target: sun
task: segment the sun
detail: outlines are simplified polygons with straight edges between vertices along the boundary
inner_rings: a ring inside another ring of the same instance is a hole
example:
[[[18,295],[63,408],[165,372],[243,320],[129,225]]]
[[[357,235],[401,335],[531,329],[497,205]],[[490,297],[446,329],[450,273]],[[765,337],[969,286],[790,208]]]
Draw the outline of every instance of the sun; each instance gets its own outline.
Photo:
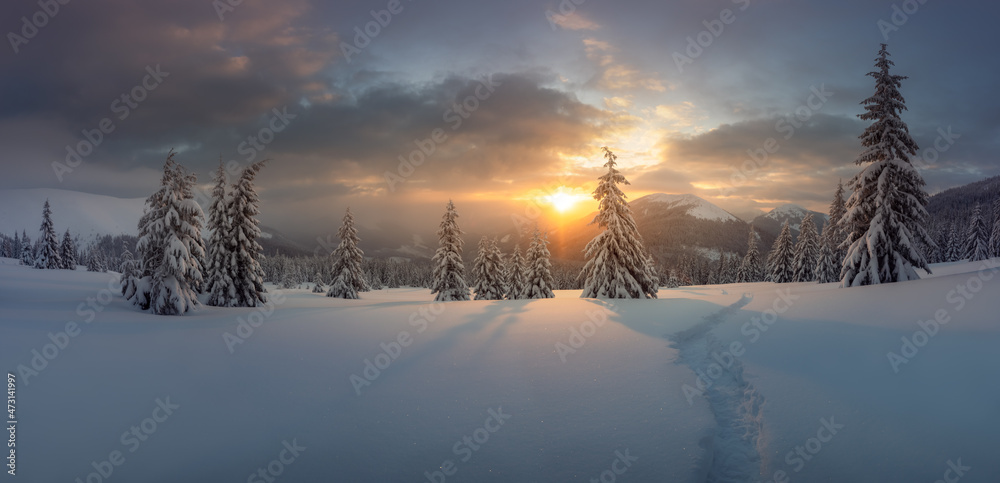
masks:
[[[545,197],[545,199],[558,213],[566,213],[574,209],[578,203],[586,198],[586,196],[576,193],[574,193],[565,188],[562,187],[555,192]]]

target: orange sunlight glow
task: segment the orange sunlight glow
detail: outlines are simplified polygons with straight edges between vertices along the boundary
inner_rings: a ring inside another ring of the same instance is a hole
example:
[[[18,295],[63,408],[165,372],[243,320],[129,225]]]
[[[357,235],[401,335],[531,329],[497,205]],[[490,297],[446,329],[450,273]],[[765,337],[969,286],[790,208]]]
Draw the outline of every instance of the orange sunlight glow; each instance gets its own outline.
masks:
[[[578,203],[590,198],[580,193],[575,193],[571,190],[564,187],[560,187],[553,193],[545,197],[545,199],[558,213],[566,213],[574,209]]]

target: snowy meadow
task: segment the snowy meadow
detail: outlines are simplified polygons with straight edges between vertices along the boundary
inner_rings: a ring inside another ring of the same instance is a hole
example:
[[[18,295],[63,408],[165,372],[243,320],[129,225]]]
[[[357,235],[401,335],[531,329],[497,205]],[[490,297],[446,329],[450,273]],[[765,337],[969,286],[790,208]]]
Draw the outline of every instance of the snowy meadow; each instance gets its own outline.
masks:
[[[17,376],[19,468],[25,481],[329,481],[602,481],[936,481],[964,467],[962,481],[990,481],[1000,470],[992,453],[1000,443],[1000,391],[996,347],[1000,339],[995,317],[1000,288],[994,281],[1000,260],[935,266],[934,278],[867,288],[838,289],[836,284],[758,283],[697,286],[661,290],[659,299],[601,301],[579,298],[579,291],[557,291],[552,299],[454,302],[434,302],[427,289],[400,288],[371,291],[358,301],[331,298],[303,289],[270,288],[274,305],[239,309],[205,307],[179,318],[139,313],[108,289],[117,287],[117,273],[36,270],[6,261],[0,267],[0,304],[3,308],[2,363]]]

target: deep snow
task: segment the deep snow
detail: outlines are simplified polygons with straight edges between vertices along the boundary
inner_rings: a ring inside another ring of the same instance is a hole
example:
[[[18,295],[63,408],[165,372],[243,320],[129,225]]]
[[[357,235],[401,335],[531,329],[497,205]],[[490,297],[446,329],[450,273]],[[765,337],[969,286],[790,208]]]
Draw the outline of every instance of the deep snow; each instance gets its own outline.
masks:
[[[159,317],[139,312],[105,291],[114,274],[32,270],[6,260],[0,266],[0,366],[18,376],[18,482],[83,481],[98,468],[114,471],[105,481],[267,481],[251,473],[281,470],[275,481],[587,481],[620,472],[616,481],[673,481],[934,482],[960,461],[967,468],[961,482],[996,482],[1000,473],[995,453],[1000,444],[1000,322],[1000,283],[981,262],[933,266],[934,275],[921,281],[839,290],[835,284],[734,284],[661,290],[659,300],[599,301],[578,298],[579,291],[557,291],[555,300],[434,302],[426,289],[395,289],[363,293],[361,300],[330,299],[304,289],[272,292],[273,310],[208,308],[184,317]],[[950,320],[911,352],[900,347],[936,314]],[[122,465],[102,464],[114,451],[121,451]],[[894,371],[887,352],[908,357]],[[62,337],[72,321],[80,334]],[[376,376],[366,361],[383,366]],[[31,375],[32,362],[46,367]]]

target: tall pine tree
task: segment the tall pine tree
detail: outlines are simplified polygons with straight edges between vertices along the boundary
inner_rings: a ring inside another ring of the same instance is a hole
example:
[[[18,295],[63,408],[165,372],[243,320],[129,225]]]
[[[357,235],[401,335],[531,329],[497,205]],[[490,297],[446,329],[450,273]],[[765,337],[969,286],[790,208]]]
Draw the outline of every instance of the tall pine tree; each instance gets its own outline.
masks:
[[[354,223],[353,216],[348,208],[345,212],[342,224],[338,230],[339,244],[332,255],[334,261],[333,268],[334,279],[326,296],[347,299],[357,299],[359,292],[369,291],[369,286],[365,280],[362,265],[364,258],[363,251],[357,246],[360,242]]]
[[[43,220],[40,228],[41,234],[38,241],[39,245],[39,249],[35,261],[35,267],[41,269],[56,269],[60,268],[61,264],[59,245],[59,240],[55,232],[51,216],[50,202],[46,199],[43,209]]]
[[[199,258],[203,258],[200,224],[203,215],[200,207],[189,194],[194,178],[173,160],[174,154],[172,150],[167,157],[160,189],[147,200],[146,210],[140,221],[140,236],[137,246],[143,262],[140,279],[125,284],[134,286],[134,290],[126,290],[132,301],[144,310],[150,309],[157,315],[175,315],[184,313],[198,306],[197,287],[203,282]],[[91,256],[101,256],[92,251]]]
[[[875,79],[876,87],[875,94],[862,102],[867,112],[859,115],[862,120],[873,121],[860,137],[865,148],[855,162],[864,168],[849,182],[852,193],[847,203],[847,211],[843,219],[849,246],[841,274],[842,286],[849,287],[919,279],[915,268],[922,268],[930,272],[926,259],[914,243],[920,241],[931,247],[935,246],[925,229],[927,195],[923,188],[925,182],[909,160],[918,149],[899,113],[906,108],[904,99],[898,90],[905,76],[890,74],[891,61],[884,43],[875,62],[876,70],[867,74]]]
[[[1000,257],[1000,198],[998,198],[993,202],[992,223],[992,230],[989,243],[990,257]]]
[[[465,278],[464,264],[462,258],[462,248],[464,243],[461,237],[462,232],[457,223],[458,214],[452,201],[449,201],[438,231],[439,241],[439,246],[432,260],[434,264],[432,288],[432,294],[436,294],[435,301],[450,301],[469,300],[469,288]]]
[[[823,230],[823,237],[829,240],[830,247],[837,262],[838,270],[839,275],[839,267],[846,253],[846,234],[843,222],[843,218],[846,213],[846,205],[842,180],[838,180],[838,185],[829,209],[829,218]]]
[[[232,193],[228,200],[227,209],[231,232],[230,238],[231,242],[230,248],[231,252],[230,272],[233,285],[233,298],[225,305],[235,307],[255,307],[266,303],[266,290],[263,283],[263,272],[258,260],[262,248],[257,240],[261,234],[257,217],[259,213],[259,199],[254,186],[256,176],[268,160],[262,160],[245,167],[231,189]]]
[[[736,276],[736,283],[742,283],[759,282],[764,280],[764,271],[761,259],[757,245],[756,235],[753,227],[751,226],[749,231],[748,242],[748,249],[746,254],[743,258]]]
[[[524,299],[528,298],[527,287],[527,270],[525,266],[525,261],[521,254],[519,246],[515,245],[513,253],[510,258],[509,265],[507,272],[507,299],[511,300]]]
[[[792,264],[793,260],[793,255],[792,238],[788,222],[786,220],[778,237],[775,241],[769,254],[767,259],[768,269],[768,279],[773,282],[780,283],[787,283],[793,281],[794,273]]]
[[[77,259],[75,245],[71,237],[69,230],[67,229],[64,234],[60,248],[60,269],[76,270],[77,264]]]
[[[816,270],[816,278],[819,283],[839,282],[840,264],[831,246],[831,238],[822,237],[820,244],[819,257],[818,255]]]
[[[235,301],[235,286],[233,280],[233,270],[231,264],[233,258],[231,249],[234,245],[232,238],[232,226],[230,222],[227,206],[228,201],[226,189],[226,172],[220,157],[219,166],[215,174],[215,184],[212,194],[212,203],[209,207],[208,222],[208,228],[211,232],[208,244],[208,254],[206,260],[206,282],[205,289],[209,296],[206,304],[212,306],[228,306]]]
[[[804,282],[817,280],[815,272],[820,248],[819,243],[819,239],[813,219],[813,215],[810,212],[801,223],[799,237],[795,249],[793,260],[793,267],[794,271],[793,278],[794,282]]]
[[[602,147],[608,172],[600,177],[598,186],[592,195],[599,203],[599,212],[591,222],[603,230],[587,244],[585,251],[587,260],[581,274],[584,284],[581,297],[590,298],[656,298],[659,284],[633,217],[625,195],[618,186],[631,184],[616,168],[617,157],[608,147]]]
[[[548,243],[547,234],[541,235],[536,227],[528,252],[528,267],[527,298],[531,299],[554,298],[553,290],[554,286],[553,278],[551,271],[550,253],[548,247]]]
[[[990,258],[989,253],[987,230],[981,214],[980,204],[976,204],[973,210],[970,220],[963,251],[963,258],[972,261],[981,261]]]
[[[475,300],[501,300],[503,296],[502,264],[498,257],[499,252],[495,240],[491,241],[484,235],[479,244],[477,257],[474,262],[473,269]]]

